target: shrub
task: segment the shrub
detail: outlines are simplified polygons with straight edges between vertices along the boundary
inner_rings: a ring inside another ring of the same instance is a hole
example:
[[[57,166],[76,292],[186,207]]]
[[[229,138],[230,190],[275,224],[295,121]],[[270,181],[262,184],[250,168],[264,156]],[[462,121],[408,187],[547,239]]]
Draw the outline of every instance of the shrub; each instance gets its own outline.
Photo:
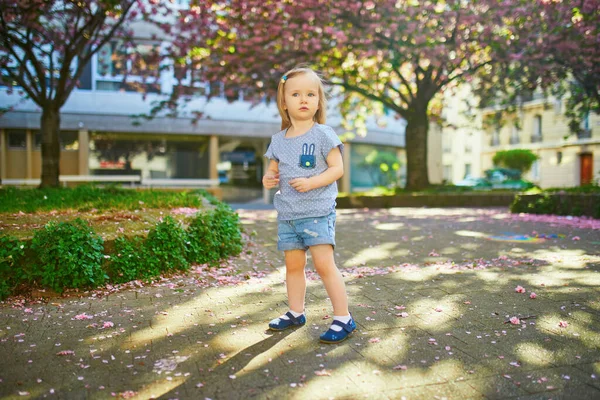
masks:
[[[82,220],[78,218],[74,221],[60,223],[50,222],[41,229],[35,232],[32,240],[31,247],[40,263],[39,268],[34,271],[33,278],[41,278],[41,284],[61,293],[65,288],[78,288],[101,285],[107,277],[102,269],[103,251],[103,239],[98,235]]]
[[[220,204],[213,210],[206,213],[197,214],[190,224],[187,231],[188,237],[188,244],[187,258],[190,262],[197,263],[213,263],[231,255],[236,255],[240,253],[242,249],[242,244],[239,221],[239,216],[228,206],[224,204]]]
[[[503,166],[510,169],[515,169],[523,173],[527,172],[531,167],[535,161],[540,158],[530,150],[524,149],[512,149],[514,150],[497,151],[493,157],[493,161],[494,165]]]
[[[172,272],[176,270],[186,270],[190,267],[186,257],[186,246],[187,236],[186,232],[179,222],[168,215],[150,231],[144,245],[144,257],[147,268],[143,273],[148,276],[157,276],[164,272]]]
[[[242,250],[242,241],[240,227],[239,216],[228,205],[221,203],[213,212],[215,230],[217,238],[219,258],[220,259],[233,255],[238,255]]]
[[[550,193],[545,192],[537,194],[528,194],[516,195],[514,201],[510,207],[510,212],[515,213],[550,214],[568,216],[580,216],[584,215],[596,218],[600,218],[600,195],[593,193],[589,194],[585,193],[580,194],[576,193]]]
[[[19,267],[19,263],[24,254],[24,244],[15,237],[7,235],[0,235],[0,299],[3,299],[7,297],[12,293],[15,286],[20,283],[23,278],[22,271]]]
[[[145,249],[143,239],[138,237],[129,238],[125,237],[119,237],[115,240],[114,253],[111,255],[108,267],[108,273],[111,281],[117,283],[123,283],[138,279],[147,279],[155,277],[158,273],[150,274],[146,268]]]

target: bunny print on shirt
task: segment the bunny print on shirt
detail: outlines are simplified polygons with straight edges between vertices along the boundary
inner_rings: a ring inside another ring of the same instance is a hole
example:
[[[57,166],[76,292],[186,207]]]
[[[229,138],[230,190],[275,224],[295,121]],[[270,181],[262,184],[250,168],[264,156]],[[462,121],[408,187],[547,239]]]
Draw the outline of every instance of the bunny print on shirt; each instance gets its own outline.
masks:
[[[305,142],[302,147],[303,154],[300,157],[300,167],[307,169],[311,169],[315,168],[316,164],[314,153],[315,153],[315,144],[310,144],[310,146]]]

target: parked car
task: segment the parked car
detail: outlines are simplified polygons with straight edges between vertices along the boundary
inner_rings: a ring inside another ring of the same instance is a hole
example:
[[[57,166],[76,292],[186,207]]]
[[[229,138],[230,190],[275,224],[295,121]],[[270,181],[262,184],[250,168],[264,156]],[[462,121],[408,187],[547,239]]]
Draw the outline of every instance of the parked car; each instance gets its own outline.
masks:
[[[486,179],[491,185],[492,189],[526,190],[536,186],[532,183],[521,178],[521,173],[519,170],[504,168],[494,168],[485,171]]]
[[[478,178],[470,176],[465,177],[461,182],[455,183],[455,186],[466,187],[471,187],[477,189],[491,189],[492,187],[491,183],[484,178]]]

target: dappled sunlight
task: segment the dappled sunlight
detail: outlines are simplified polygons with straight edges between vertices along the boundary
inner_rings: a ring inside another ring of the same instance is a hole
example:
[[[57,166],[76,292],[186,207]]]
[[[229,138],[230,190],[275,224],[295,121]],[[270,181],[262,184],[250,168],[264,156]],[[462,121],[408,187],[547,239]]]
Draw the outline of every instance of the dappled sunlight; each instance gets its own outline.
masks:
[[[571,339],[577,339],[582,344],[592,349],[596,349],[600,348],[600,332],[596,330],[592,330],[590,325],[588,325],[581,321],[574,319],[569,316],[562,316],[555,313],[545,314],[538,319],[537,326],[542,329],[544,329],[557,335],[564,336]],[[562,323],[560,322],[566,322],[566,326],[561,327]]]
[[[586,251],[582,249],[564,249],[557,247],[553,247],[546,249],[541,249],[529,250],[535,257],[540,258],[545,258],[551,260],[555,260],[559,258],[578,258],[587,255]],[[588,255],[591,258],[600,261],[600,257]]]
[[[460,248],[467,250],[476,250],[482,247],[483,244],[475,243],[462,243],[461,245],[460,243]]]
[[[487,238],[488,235],[484,233],[475,231],[461,230],[459,230],[455,232],[456,235],[465,237],[478,238]]]
[[[428,237],[424,236],[415,236],[411,238],[411,242],[418,242],[423,241]]]
[[[479,218],[475,217],[463,217],[465,218],[461,218],[457,219],[457,222],[463,222],[461,223],[468,222],[475,222],[479,220]]]
[[[488,270],[479,271],[477,275],[480,279],[489,283],[493,283],[495,285],[505,285],[509,282],[509,278],[504,274],[499,272]]]
[[[533,372],[542,377],[562,368],[586,372],[587,382],[563,379],[559,371],[558,382],[596,390],[590,374],[600,375],[598,313],[600,309],[600,256],[589,243],[596,238],[579,233],[581,242],[565,239],[523,244],[486,240],[487,232],[495,232],[490,222],[497,211],[401,209],[340,212],[336,259],[346,282],[350,309],[359,328],[342,345],[324,345],[317,340],[332,321],[332,304],[309,256],[307,271],[307,325],[283,332],[266,331],[268,322],[288,310],[283,256],[272,247],[276,241],[275,225],[267,227],[265,212],[244,212],[242,218],[253,242],[248,251],[218,270],[195,265],[188,274],[90,296],[75,299],[61,298],[33,305],[9,304],[2,309],[7,322],[0,329],[0,335],[12,366],[0,376],[15,397],[21,388],[37,399],[46,396],[50,387],[65,393],[87,393],[90,397],[135,391],[136,398],[220,398],[239,397],[303,399],[335,397],[443,398],[514,397],[546,394],[544,382],[533,391],[522,391],[524,385],[539,385],[527,376]],[[13,382],[13,368],[48,368],[48,364],[65,370],[59,378],[40,372],[41,385],[29,376],[18,388]],[[508,222],[495,223],[498,231],[513,229]],[[517,325],[508,321],[514,316],[522,319]],[[522,232],[534,230],[522,223]],[[105,392],[95,392],[100,385],[106,386]],[[66,349],[75,354],[56,355]],[[103,327],[107,320],[115,323],[108,328]],[[566,394],[558,386],[557,397]]]
[[[461,250],[456,247],[452,246],[454,247],[446,247],[439,250],[440,254],[444,255],[451,254],[458,254]]]
[[[388,330],[382,330],[378,332],[375,332],[375,337],[370,339],[371,341],[363,345],[359,343],[355,343],[356,349],[361,355],[370,360],[385,363],[391,364],[392,360],[404,358],[407,354],[409,348],[410,336],[406,334],[399,334],[396,332],[391,332]],[[389,359],[380,359],[383,353]],[[372,329],[376,330],[377,326]]]
[[[279,269],[275,270],[262,280],[253,284],[252,291],[248,287],[242,288],[235,286],[223,286],[206,290],[203,296],[195,296],[184,302],[168,307],[155,316],[150,327],[137,330],[131,334],[131,342],[146,342],[172,335],[176,335],[194,328],[197,324],[225,323],[236,324],[244,320],[243,316],[252,314],[256,304],[251,303],[235,306],[235,311],[229,310],[218,315],[218,319],[214,318],[209,321],[206,320],[205,310],[209,310],[215,307],[215,301],[211,296],[211,292],[218,292],[216,298],[227,299],[232,299],[244,293],[250,294],[268,289],[275,283],[280,282],[282,274],[284,278],[285,270]],[[229,300],[225,306],[232,306]],[[187,320],[187,325],[181,322]]]
[[[180,377],[170,377],[172,380],[166,379],[159,379],[155,380],[151,383],[144,385],[144,387],[137,392],[136,398],[145,399],[155,399],[160,397],[166,394],[180,386],[184,384],[188,378]]]
[[[403,223],[380,223],[376,225],[375,224],[375,228],[379,230],[389,231],[393,231],[398,230],[406,225]]]
[[[350,364],[346,364],[337,369],[335,373],[342,373],[351,377],[352,380],[364,387],[368,387],[372,388],[377,392],[393,389],[399,389],[403,387],[411,387],[444,382],[446,381],[435,373],[433,368],[406,366],[406,369],[393,369],[393,363],[388,365],[382,365],[383,360],[379,359],[378,361],[373,362],[357,360]],[[403,359],[398,359],[398,368],[401,364]]]
[[[537,343],[527,342],[519,343],[515,346],[515,354],[518,356],[519,360],[524,361],[529,364],[535,365],[541,367],[547,367],[551,366],[554,359],[554,353],[551,351],[544,348],[541,344]]]
[[[398,245],[398,243],[391,242],[387,242],[371,247],[362,249],[356,253],[353,257],[345,261],[343,264],[344,267],[350,267],[358,265],[370,263],[374,261],[379,261],[388,259],[392,256],[392,252]]]
[[[417,271],[408,271],[402,274],[402,280],[410,282],[422,281],[423,280],[430,279],[439,275],[440,271],[435,266],[431,265],[426,267],[422,267]]]

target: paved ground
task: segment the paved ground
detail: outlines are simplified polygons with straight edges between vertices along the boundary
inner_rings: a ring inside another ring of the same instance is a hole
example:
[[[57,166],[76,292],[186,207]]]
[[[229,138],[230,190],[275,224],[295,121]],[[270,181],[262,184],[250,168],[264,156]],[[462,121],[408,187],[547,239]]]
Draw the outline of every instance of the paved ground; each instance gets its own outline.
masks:
[[[593,229],[590,222],[567,219],[529,220],[495,209],[394,209],[386,210],[338,210],[338,234],[337,261],[344,274],[358,331],[342,345],[322,345],[317,338],[330,322],[331,307],[320,281],[310,265],[307,303],[308,325],[291,332],[270,334],[264,330],[269,320],[286,310],[283,258],[277,251],[273,210],[239,210],[250,239],[246,252],[218,271],[199,266],[187,276],[171,278],[151,286],[107,289],[79,297],[54,298],[32,303],[13,300],[0,305],[0,398],[103,399],[107,398],[260,399],[475,399],[486,398],[557,399],[600,399],[600,229]],[[521,319],[516,325],[508,322],[512,316]],[[514,290],[521,285],[525,293]],[[534,236],[552,236],[544,240]]]

